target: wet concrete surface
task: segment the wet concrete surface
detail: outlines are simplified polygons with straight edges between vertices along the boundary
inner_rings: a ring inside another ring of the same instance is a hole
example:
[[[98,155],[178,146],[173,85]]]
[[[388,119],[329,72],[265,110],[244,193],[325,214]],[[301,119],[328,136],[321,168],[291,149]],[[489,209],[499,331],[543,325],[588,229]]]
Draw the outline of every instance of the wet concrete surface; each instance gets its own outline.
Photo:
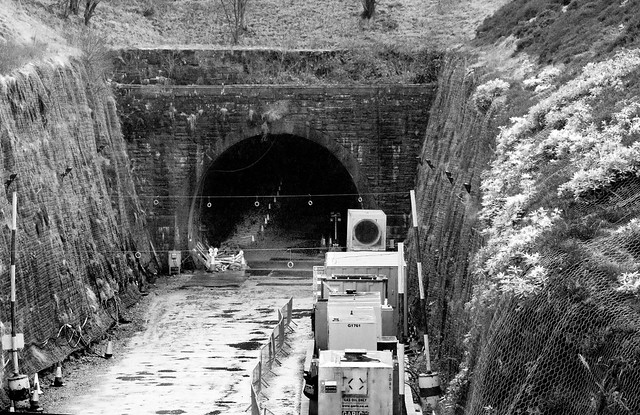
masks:
[[[131,337],[122,350],[115,351],[120,355],[87,379],[80,375],[76,381],[85,383],[76,386],[77,394],[46,407],[47,411],[75,414],[245,414],[250,402],[250,385],[252,371],[257,362],[260,347],[265,344],[277,320],[277,311],[293,296],[295,333],[291,341],[308,336],[309,326],[308,312],[311,306],[311,278],[285,273],[241,276],[199,273],[192,275],[171,276],[168,286],[151,293],[144,315],[145,320],[144,329]],[[285,364],[288,368],[282,391],[274,390],[264,392],[271,396],[269,405],[282,405],[286,412],[272,406],[268,409],[274,413],[294,413],[299,403],[299,394],[296,390],[300,383],[302,368],[297,366],[305,350],[294,344]],[[73,385],[73,377],[67,383]]]

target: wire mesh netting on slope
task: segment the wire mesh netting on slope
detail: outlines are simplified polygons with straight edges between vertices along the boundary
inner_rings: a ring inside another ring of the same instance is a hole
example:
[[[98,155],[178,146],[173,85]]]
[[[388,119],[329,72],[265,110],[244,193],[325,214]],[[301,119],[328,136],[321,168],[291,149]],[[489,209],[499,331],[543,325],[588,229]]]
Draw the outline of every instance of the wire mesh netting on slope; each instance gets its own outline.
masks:
[[[638,269],[640,256],[640,227],[633,221],[588,241],[573,241],[562,251],[548,254],[543,264],[555,273],[541,292],[524,300],[509,296],[502,298],[495,314],[484,322],[490,325],[473,371],[473,385],[470,391],[466,414],[640,414],[640,304],[631,281],[626,285],[617,277],[626,270]],[[634,180],[590,205],[586,203],[576,206],[576,213],[582,213],[584,218],[598,216],[602,225],[607,214],[624,217],[639,212],[640,180]]]
[[[583,74],[549,94],[498,136],[497,154],[491,170],[483,178],[483,218],[487,223],[487,241],[474,260],[475,285],[472,299],[467,305],[473,326],[465,341],[467,348],[466,361],[450,385],[443,405],[447,414],[513,415],[518,414],[640,414],[640,213],[640,178],[637,173],[637,127],[640,123],[638,97],[619,98],[636,86],[640,55],[640,51],[586,68]],[[602,100],[617,101],[603,109]]]
[[[92,78],[84,64],[74,61],[65,63],[44,63],[39,66],[29,66],[11,76],[0,76],[0,140],[2,151],[0,173],[4,180],[14,173],[15,181],[5,184],[5,193],[0,198],[0,220],[5,224],[12,223],[11,193],[16,191],[18,203],[16,242],[16,331],[24,334],[25,347],[19,354],[21,372],[30,374],[50,366],[72,352],[101,337],[109,326],[118,320],[118,310],[138,299],[140,284],[145,283],[153,259],[149,253],[149,239],[145,229],[146,219],[137,200],[113,97],[103,81]],[[0,266],[0,318],[5,330],[10,330],[8,255]],[[8,253],[12,235],[7,225],[0,231],[0,251]],[[6,365],[4,375],[12,368]]]

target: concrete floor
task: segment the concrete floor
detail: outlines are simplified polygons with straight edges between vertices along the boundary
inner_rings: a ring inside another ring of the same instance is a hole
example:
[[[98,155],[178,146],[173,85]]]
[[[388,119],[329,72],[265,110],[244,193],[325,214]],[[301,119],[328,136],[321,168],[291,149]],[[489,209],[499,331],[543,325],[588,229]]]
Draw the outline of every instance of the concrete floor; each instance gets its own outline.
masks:
[[[310,321],[308,313],[312,303],[311,281],[309,277],[280,272],[262,276],[251,276],[247,279],[232,276],[225,279],[218,274],[174,275],[172,287],[154,291],[145,312],[146,328],[132,337],[114,360],[99,373],[91,374],[89,382],[80,373],[65,380],[69,387],[77,387],[73,397],[46,406],[48,412],[78,414],[245,414],[250,402],[251,373],[256,364],[260,346],[265,344],[277,319],[276,309],[281,308],[290,297],[294,297],[294,332],[290,336],[291,349],[271,375],[270,388],[265,388],[261,403],[276,415],[298,413],[304,354],[304,339],[310,338]]]

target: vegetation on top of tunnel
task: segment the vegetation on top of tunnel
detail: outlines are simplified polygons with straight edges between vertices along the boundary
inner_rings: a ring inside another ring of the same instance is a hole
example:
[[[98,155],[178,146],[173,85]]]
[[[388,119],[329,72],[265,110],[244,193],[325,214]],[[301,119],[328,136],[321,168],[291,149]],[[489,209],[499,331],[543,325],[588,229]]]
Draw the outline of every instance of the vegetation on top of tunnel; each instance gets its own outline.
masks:
[[[478,44],[495,42],[502,38],[512,36],[517,39],[516,46],[517,50],[536,56],[540,63],[547,64],[569,63],[573,62],[583,64],[594,59],[603,59],[619,48],[624,47],[630,48],[640,46],[640,0],[514,0],[505,5],[493,15],[485,19],[476,32]]]
[[[366,48],[353,48],[325,54],[326,59],[304,59],[296,51],[277,50],[262,59],[250,62],[246,67],[248,83],[269,83],[282,84],[286,83],[309,84],[366,84],[383,82],[388,83],[411,83],[420,84],[436,82],[444,53],[427,48],[413,48],[400,45],[373,44]]]
[[[348,49],[325,51],[291,50],[283,49],[198,51],[194,49],[145,51],[135,50],[121,51],[114,59],[115,71],[112,79],[124,84],[204,85],[219,84],[295,84],[299,85],[392,83],[421,84],[436,82],[444,54],[428,48],[415,48],[399,45],[373,44],[367,49]]]

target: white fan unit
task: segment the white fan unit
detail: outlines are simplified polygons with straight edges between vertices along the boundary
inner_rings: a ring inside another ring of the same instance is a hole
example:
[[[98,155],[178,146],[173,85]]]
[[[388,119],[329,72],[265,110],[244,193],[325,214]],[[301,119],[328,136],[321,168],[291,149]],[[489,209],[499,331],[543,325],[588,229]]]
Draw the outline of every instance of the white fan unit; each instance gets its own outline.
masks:
[[[386,214],[381,210],[368,210],[348,209],[347,234],[347,251],[385,251],[386,247]]]

